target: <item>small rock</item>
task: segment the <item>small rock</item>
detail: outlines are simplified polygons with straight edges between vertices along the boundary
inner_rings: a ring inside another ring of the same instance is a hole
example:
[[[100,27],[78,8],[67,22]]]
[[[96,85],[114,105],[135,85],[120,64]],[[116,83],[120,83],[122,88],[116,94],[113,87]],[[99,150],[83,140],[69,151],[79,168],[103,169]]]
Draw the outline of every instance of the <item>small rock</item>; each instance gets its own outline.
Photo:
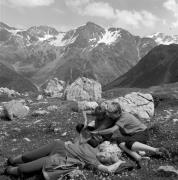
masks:
[[[42,95],[38,95],[37,99],[38,101],[43,99],[43,96]]]
[[[19,149],[17,148],[12,148],[11,152],[12,151],[15,151]]]
[[[49,114],[49,112],[45,110],[37,110],[33,112],[32,115],[33,116],[38,116],[45,115]]]
[[[6,131],[4,134],[5,136],[9,136],[9,135]]]
[[[60,136],[66,136],[67,134],[67,132],[65,132]]]
[[[13,130],[17,132],[21,132],[21,129],[19,128],[13,128]]]
[[[163,173],[167,175],[168,176],[173,176],[171,175],[178,176],[178,170],[177,170],[172,166],[166,165],[168,166],[160,166],[157,171],[160,173]]]
[[[54,132],[57,133],[61,131],[61,128],[54,128]]]
[[[178,122],[178,119],[173,119],[174,124],[175,123]]]
[[[48,105],[47,110],[52,111],[54,111],[58,109],[58,107],[54,105],[53,106],[49,106]]]
[[[25,140],[29,142],[30,142],[32,141],[28,138],[22,138]]]
[[[26,102],[30,104],[34,102],[30,99],[29,99],[25,101],[28,101]]]
[[[42,121],[42,119],[38,120],[37,120],[32,124],[36,124]]]

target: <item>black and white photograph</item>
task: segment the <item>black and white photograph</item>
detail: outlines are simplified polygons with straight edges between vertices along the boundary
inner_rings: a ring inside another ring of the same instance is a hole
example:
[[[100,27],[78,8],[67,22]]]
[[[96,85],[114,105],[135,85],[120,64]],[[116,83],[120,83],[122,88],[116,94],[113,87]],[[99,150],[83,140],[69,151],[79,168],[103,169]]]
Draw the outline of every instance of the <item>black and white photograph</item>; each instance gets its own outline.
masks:
[[[178,175],[178,0],[0,0],[0,180],[178,180]]]

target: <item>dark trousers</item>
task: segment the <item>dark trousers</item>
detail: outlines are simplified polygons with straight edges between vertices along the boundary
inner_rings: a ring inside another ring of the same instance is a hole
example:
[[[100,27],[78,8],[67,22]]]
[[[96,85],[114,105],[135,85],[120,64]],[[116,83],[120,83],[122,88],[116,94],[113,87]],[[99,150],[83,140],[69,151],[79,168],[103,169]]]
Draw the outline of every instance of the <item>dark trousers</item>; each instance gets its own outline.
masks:
[[[20,173],[24,173],[26,174],[38,171],[41,171],[45,162],[46,158],[59,146],[61,145],[62,146],[61,148],[65,147],[64,146],[64,143],[61,141],[55,141],[47,145],[45,145],[38,149],[25,153],[22,155],[22,159],[24,163],[22,164],[18,164],[18,168]]]

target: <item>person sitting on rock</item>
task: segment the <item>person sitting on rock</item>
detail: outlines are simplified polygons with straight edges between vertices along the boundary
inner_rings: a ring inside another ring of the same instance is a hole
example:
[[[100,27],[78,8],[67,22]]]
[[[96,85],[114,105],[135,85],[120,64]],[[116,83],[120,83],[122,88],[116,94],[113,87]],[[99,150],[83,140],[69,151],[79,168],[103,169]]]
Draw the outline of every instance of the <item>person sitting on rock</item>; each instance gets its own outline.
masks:
[[[18,156],[9,158],[6,165],[8,165],[3,174],[6,175],[20,176],[25,175],[33,174],[37,172],[42,171],[43,175],[46,180],[56,180],[60,177],[66,173],[70,172],[76,168],[83,168],[87,166],[103,171],[103,172],[114,173],[118,172],[119,173],[127,169],[132,169],[133,165],[127,163],[116,157],[107,156],[98,150],[100,148],[94,148],[87,143],[83,142],[81,143],[79,140],[74,143],[70,142],[71,143],[65,143],[60,140],[56,140],[48,145],[45,145],[36,150],[31,151]]]
[[[148,130],[147,126],[143,123],[135,116],[127,112],[122,112],[120,105],[116,102],[109,102],[108,105],[105,101],[105,103],[101,104],[101,108],[106,111],[106,116],[107,116],[111,119],[113,119],[113,122],[116,122],[115,125],[110,128],[102,130],[96,130],[91,132],[92,134],[99,135],[104,135],[108,134],[113,133],[119,130],[120,134],[120,135],[113,138],[112,137],[112,141],[116,141],[120,148],[123,150],[136,160],[139,168],[140,166],[140,162],[143,158],[136,152],[143,151],[150,151],[160,155],[165,155],[169,156],[169,152],[164,148],[163,147],[159,148],[157,148],[146,145],[149,138]]]

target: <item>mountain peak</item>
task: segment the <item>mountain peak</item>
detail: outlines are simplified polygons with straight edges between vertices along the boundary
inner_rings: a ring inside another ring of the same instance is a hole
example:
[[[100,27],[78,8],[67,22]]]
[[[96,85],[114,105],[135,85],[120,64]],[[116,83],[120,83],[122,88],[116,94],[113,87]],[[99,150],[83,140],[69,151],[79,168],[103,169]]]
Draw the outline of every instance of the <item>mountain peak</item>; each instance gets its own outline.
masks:
[[[8,26],[8,25],[2,22],[0,22],[0,28],[1,28],[5,29],[3,28],[10,30],[16,30],[16,28]]]
[[[86,26],[96,26],[100,27],[100,26],[90,21],[89,20],[86,24]]]
[[[56,29],[48,26],[40,25],[42,26],[34,26],[28,29],[29,32],[35,35],[43,34],[47,34],[56,35],[59,33]]]

